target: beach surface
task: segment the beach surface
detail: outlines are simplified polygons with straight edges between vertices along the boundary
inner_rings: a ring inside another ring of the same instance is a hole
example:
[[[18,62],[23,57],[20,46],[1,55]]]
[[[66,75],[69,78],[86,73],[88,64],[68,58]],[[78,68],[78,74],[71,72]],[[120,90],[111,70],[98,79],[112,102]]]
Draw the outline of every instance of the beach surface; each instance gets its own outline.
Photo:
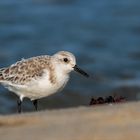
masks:
[[[132,139],[136,140],[140,140],[140,102],[134,102],[132,103],[127,103],[111,105],[94,106],[88,107],[83,107],[67,109],[56,110],[52,110],[36,112],[19,114],[3,116],[2,114],[0,117],[0,139],[3,140],[23,140],[27,139],[40,140],[78,140],[132,140]]]

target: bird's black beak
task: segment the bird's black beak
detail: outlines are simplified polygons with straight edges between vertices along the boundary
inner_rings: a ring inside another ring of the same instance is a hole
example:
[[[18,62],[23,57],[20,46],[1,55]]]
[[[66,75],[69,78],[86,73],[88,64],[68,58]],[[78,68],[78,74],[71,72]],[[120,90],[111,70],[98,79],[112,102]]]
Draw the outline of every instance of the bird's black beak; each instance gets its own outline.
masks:
[[[76,65],[72,68],[74,68],[74,72],[75,71],[88,78],[90,76],[88,74],[81,69],[77,67],[79,66]]]

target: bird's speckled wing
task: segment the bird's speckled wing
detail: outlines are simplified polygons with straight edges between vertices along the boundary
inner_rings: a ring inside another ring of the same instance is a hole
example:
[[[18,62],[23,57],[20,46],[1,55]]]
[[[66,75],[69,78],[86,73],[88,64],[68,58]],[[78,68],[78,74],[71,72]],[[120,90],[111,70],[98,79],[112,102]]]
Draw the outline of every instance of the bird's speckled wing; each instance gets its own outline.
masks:
[[[51,57],[46,55],[47,56],[40,56],[27,59],[24,59],[14,64],[9,67],[0,69],[0,81],[3,82],[1,81],[6,81],[10,82],[14,84],[18,84],[22,85],[27,83],[31,81],[33,79],[37,79],[35,78],[41,77],[44,71],[44,69],[48,69],[52,66],[49,65],[51,65],[49,59],[50,61]]]

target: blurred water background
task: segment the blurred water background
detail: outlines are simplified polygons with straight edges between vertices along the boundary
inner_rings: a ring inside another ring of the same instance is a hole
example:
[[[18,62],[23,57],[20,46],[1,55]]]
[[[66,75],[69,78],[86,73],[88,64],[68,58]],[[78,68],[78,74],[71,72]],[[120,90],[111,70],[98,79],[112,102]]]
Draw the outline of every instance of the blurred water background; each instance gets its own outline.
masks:
[[[116,95],[126,97],[128,101],[139,100],[140,98],[140,0],[119,0],[115,1],[109,0],[1,0],[0,3],[0,67],[4,67],[9,65],[22,58],[26,58],[38,55],[51,54],[61,50],[65,50],[70,51],[76,55],[78,64],[91,75],[96,79],[86,79],[72,72],[71,80],[63,91],[63,92],[56,94],[45,99],[40,100],[39,105],[40,110],[45,109],[51,109],[82,106],[80,105],[88,106],[91,97],[98,97],[100,96],[105,97],[109,95]],[[1,86],[0,89],[0,113],[3,114],[16,113],[16,101],[17,97],[13,94],[9,92]],[[24,111],[33,111],[34,109],[30,101],[26,99],[23,105]]]

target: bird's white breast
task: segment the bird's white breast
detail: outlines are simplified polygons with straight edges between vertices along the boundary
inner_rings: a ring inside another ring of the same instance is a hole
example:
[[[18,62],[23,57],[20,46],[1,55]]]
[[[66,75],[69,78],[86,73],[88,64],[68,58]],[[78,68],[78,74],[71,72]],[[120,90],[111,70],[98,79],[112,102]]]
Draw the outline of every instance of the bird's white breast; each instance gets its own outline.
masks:
[[[38,86],[37,86],[38,88],[34,91],[38,93],[35,94],[38,96],[37,98],[41,97],[40,98],[47,96],[48,96],[57,92],[63,89],[68,81],[69,77],[68,75],[64,75],[60,73],[58,75],[56,72],[56,83],[51,83],[50,79],[49,78],[47,73],[45,74],[44,74],[43,78],[41,78],[38,82]]]
[[[49,76],[49,74],[47,70],[43,73],[45,74],[40,78],[36,80],[34,80],[30,83],[26,85],[20,85],[8,84],[7,88],[11,91],[16,93],[18,96],[27,97],[31,99],[32,100],[33,100],[45,97],[55,93],[63,89],[68,81],[69,79],[69,75],[62,74],[61,72],[57,72],[55,73],[56,75],[56,83],[51,83]]]

